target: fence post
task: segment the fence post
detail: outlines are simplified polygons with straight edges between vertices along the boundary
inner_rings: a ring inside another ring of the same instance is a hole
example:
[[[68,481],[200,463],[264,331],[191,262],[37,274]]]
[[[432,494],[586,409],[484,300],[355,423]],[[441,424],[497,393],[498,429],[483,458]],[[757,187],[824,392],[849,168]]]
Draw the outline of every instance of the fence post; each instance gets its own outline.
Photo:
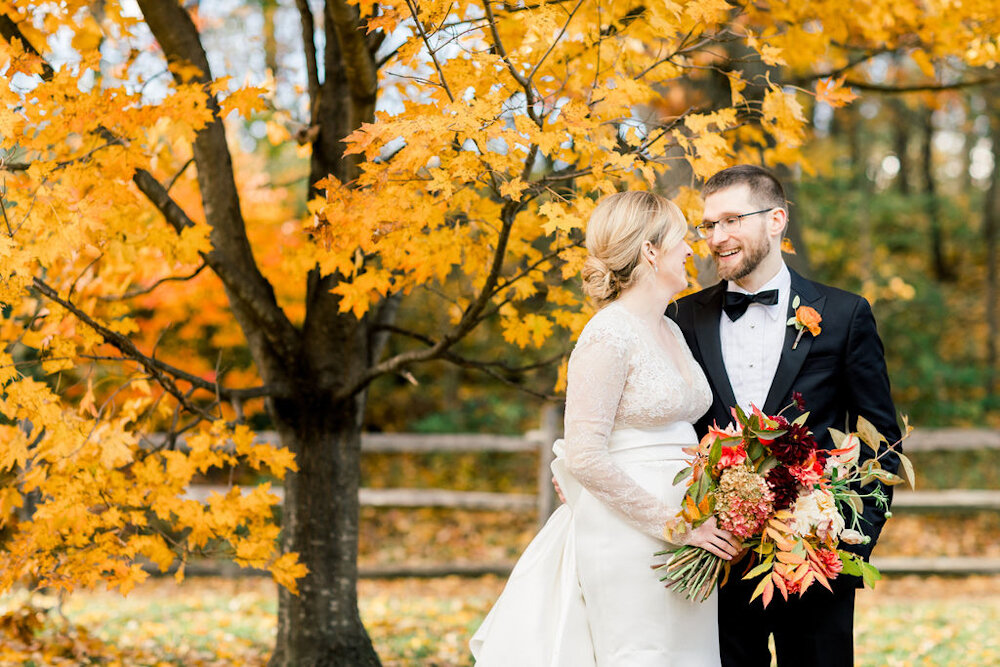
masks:
[[[561,436],[562,428],[560,407],[548,402],[542,412],[539,444],[539,459],[537,497],[537,506],[538,526],[542,527],[556,507],[558,502],[551,480],[552,476],[550,466],[553,459],[552,446],[553,442]]]

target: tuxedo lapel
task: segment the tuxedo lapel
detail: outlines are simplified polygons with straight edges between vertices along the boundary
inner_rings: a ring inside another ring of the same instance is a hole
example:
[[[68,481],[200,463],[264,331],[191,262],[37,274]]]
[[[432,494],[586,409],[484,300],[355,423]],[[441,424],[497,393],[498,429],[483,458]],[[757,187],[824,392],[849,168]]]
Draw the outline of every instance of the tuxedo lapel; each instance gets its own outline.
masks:
[[[800,338],[795,350],[791,349],[799,332],[795,326],[787,326],[781,356],[768,394],[763,407],[765,414],[773,414],[784,406],[778,405],[788,394],[812,346],[814,338],[808,331]],[[794,317],[795,311],[792,305],[796,295],[800,298],[800,306],[811,306],[822,316],[826,298],[819,293],[812,284],[797,273],[789,269],[791,277],[791,289],[786,319]]]
[[[700,350],[705,372],[723,406],[736,406],[735,395],[725,367],[721,346],[720,331],[720,320],[726,285],[723,281],[699,294],[700,307],[694,311],[694,322],[697,344]]]

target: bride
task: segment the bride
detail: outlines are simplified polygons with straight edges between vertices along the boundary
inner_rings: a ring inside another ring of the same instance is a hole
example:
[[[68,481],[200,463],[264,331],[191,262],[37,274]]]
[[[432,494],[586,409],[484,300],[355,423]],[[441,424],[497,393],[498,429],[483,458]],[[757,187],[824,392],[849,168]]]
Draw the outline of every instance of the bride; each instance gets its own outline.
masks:
[[[470,642],[479,666],[703,666],[719,666],[716,593],[706,603],[692,602],[660,585],[653,554],[667,546],[662,532],[667,521],[676,516],[684,489],[671,481],[686,464],[682,448],[698,442],[692,424],[709,408],[712,398],[708,382],[692,356],[677,325],[663,315],[668,304],[687,285],[686,260],[693,253],[684,239],[688,227],[679,209],[671,201],[651,193],[634,191],[611,194],[599,203],[589,221],[586,237],[588,256],[582,271],[585,292],[600,309],[584,328],[571,355],[568,368],[564,439],[555,443],[553,471],[566,499],[529,545],[513,570],[503,593]],[[698,546],[729,560],[740,550],[736,537],[716,527],[714,518],[683,535],[682,543]]]

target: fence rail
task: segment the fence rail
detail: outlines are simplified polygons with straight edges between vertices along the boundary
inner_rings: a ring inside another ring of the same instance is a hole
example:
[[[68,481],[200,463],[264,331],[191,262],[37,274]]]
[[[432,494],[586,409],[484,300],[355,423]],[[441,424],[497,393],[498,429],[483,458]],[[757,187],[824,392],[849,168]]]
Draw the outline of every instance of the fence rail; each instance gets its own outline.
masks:
[[[557,504],[550,478],[551,444],[559,434],[559,414],[554,408],[544,410],[541,428],[519,437],[484,434],[363,434],[361,444],[363,453],[501,452],[539,452],[537,488],[535,494],[500,493],[429,488],[359,489],[359,500],[363,506],[386,508],[439,507],[471,510],[537,512],[541,525]],[[950,489],[935,491],[896,491],[892,510],[902,513],[1000,511],[1000,491]],[[968,557],[928,558],[885,557],[873,559],[883,572],[898,574],[1000,574],[1000,559]],[[906,452],[989,450],[1000,450],[1000,431],[981,429],[921,429],[905,441]],[[364,578],[463,576],[494,574],[506,576],[513,566],[512,562],[478,563],[453,562],[441,564],[393,564],[359,567],[359,575]],[[186,571],[190,574],[234,574],[237,570],[222,564],[204,563],[196,567],[193,562]],[[196,485],[189,489],[187,497],[204,501],[212,492],[223,494],[229,489],[221,486]],[[256,435],[257,442],[278,442],[277,433],[261,432]],[[146,443],[151,446],[163,443],[154,436]],[[283,488],[274,486],[273,492],[283,498]]]
[[[559,430],[558,417],[556,410],[546,410],[542,428],[531,431],[521,436],[510,436],[472,433],[460,434],[367,433],[361,435],[361,449],[365,453],[498,452],[530,452],[549,449]],[[1000,450],[1000,430],[983,429],[928,428],[916,430],[905,442],[904,452],[945,451]],[[254,443],[278,443],[279,437],[275,431],[262,431],[255,434]],[[151,434],[143,441],[143,445],[150,448],[162,445],[165,439],[164,434]],[[185,440],[182,436],[177,442],[178,449],[185,450]]]

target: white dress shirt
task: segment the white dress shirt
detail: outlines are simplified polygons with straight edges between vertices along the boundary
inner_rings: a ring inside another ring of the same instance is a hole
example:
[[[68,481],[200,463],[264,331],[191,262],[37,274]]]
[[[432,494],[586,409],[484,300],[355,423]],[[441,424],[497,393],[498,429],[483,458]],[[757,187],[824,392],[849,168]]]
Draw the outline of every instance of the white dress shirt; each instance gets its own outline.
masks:
[[[720,336],[723,359],[738,405],[749,414],[752,404],[762,409],[779,362],[786,332],[786,324],[791,285],[790,274],[784,262],[776,275],[757,291],[775,289],[779,292],[777,304],[770,306],[752,302],[743,316],[734,322],[723,310],[720,321]],[[730,280],[727,291],[749,293]]]

